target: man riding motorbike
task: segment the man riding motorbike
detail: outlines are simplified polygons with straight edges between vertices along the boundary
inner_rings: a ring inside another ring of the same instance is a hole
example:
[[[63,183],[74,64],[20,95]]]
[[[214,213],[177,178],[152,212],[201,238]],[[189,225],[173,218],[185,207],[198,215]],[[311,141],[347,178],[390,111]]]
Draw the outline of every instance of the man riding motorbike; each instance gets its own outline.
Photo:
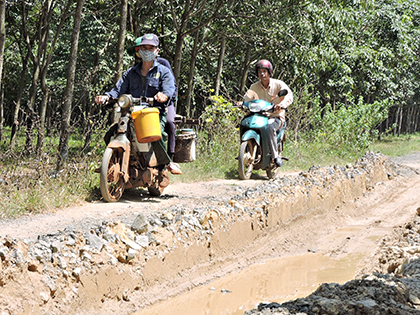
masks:
[[[136,54],[142,61],[126,71],[113,89],[103,95],[96,96],[95,102],[99,104],[104,104],[110,97],[117,98],[123,94],[130,94],[134,97],[153,97],[155,101],[153,106],[158,108],[160,112],[160,118],[161,128],[163,131],[166,120],[166,113],[165,108],[169,101],[175,90],[175,80],[170,70],[166,67],[156,61],[159,41],[155,34],[147,34],[142,36],[140,44],[135,48]],[[163,171],[165,167],[173,174],[182,174],[181,170],[172,162],[167,152],[164,140],[162,139],[151,143],[157,159],[159,171]]]
[[[278,156],[276,131],[285,123],[285,110],[293,101],[293,94],[287,84],[280,80],[271,78],[273,71],[273,67],[270,61],[263,59],[258,61],[255,68],[255,73],[258,77],[259,81],[251,85],[244,97],[245,101],[260,99],[274,104],[274,112],[270,115],[269,124],[269,131],[271,158],[278,167],[282,166],[282,159]],[[282,97],[278,97],[278,92],[284,89],[288,91],[287,95]]]

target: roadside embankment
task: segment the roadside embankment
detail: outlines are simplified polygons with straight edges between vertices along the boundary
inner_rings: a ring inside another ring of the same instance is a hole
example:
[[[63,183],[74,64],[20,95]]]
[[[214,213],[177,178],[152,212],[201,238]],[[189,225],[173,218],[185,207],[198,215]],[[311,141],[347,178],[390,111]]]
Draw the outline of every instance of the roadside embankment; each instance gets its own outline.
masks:
[[[0,239],[0,310],[5,314],[103,314],[107,313],[122,314],[132,313],[159,300],[190,289],[211,279],[247,265],[264,250],[262,245],[258,251],[252,246],[273,233],[289,227],[293,222],[327,213],[332,213],[344,203],[355,200],[378,185],[406,176],[416,174],[413,169],[393,163],[383,155],[368,152],[353,165],[324,167],[314,167],[295,176],[285,176],[248,189],[225,203],[211,206],[175,205],[148,215],[139,215],[129,226],[118,221],[106,221],[87,230],[79,230],[70,226],[63,230],[33,239],[18,239],[10,235]]]

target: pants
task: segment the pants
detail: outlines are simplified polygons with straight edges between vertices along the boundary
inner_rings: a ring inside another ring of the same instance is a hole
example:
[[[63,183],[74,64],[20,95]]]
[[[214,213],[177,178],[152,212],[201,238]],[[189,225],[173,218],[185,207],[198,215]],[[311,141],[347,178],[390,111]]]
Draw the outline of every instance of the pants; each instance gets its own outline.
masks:
[[[269,144],[271,153],[271,157],[273,160],[278,157],[277,133],[277,131],[282,125],[283,124],[281,119],[279,118],[270,118],[268,122],[269,124]]]
[[[167,151],[170,157],[172,158],[175,152],[175,139],[176,141],[175,133],[176,127],[174,122],[176,113],[175,112],[175,106],[172,104],[168,106],[167,111],[165,128],[164,129],[168,136],[168,140]]]
[[[160,140],[152,142],[151,144],[157,159],[158,166],[162,167],[170,163],[171,161],[166,149],[167,145],[166,144],[166,140],[168,136],[166,132],[164,131],[165,127],[167,121],[165,115],[160,115],[160,122],[162,134],[162,138]]]

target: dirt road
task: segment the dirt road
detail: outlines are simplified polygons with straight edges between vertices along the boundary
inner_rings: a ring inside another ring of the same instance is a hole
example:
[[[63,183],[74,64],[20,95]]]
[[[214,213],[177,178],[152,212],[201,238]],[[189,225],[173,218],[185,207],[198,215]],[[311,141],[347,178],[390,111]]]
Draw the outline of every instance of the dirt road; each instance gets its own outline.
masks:
[[[39,235],[51,234],[70,226],[76,229],[85,229],[100,224],[105,220],[120,220],[129,225],[139,213],[149,214],[159,209],[167,208],[173,205],[188,205],[197,206],[202,205],[207,206],[224,203],[249,188],[255,187],[267,181],[265,178],[256,177],[250,181],[234,180],[224,180],[190,183],[179,183],[168,186],[161,197],[150,197],[146,191],[135,189],[126,191],[122,199],[117,203],[107,203],[103,202],[85,203],[76,206],[58,210],[54,213],[30,215],[11,220],[0,220],[0,237],[8,235],[19,238],[35,238]],[[420,152],[406,156],[395,158],[394,161],[411,167],[420,169]],[[286,176],[297,176],[297,172],[282,173]],[[372,196],[366,202],[370,204]]]
[[[266,181],[260,178],[248,181],[232,180],[221,180],[204,182],[188,183],[179,183],[168,186],[161,197],[152,197],[145,191],[137,189],[127,190],[121,200],[117,203],[96,202],[92,203],[87,202],[79,205],[59,210],[54,213],[31,215],[24,216],[18,219],[8,220],[0,220],[0,237],[8,235],[19,238],[36,238],[40,235],[51,234],[70,226],[75,229],[88,229],[94,226],[99,225],[105,220],[120,220],[127,224],[131,224],[136,216],[140,213],[147,214],[153,213],[157,210],[167,208],[173,205],[194,205],[192,206],[219,204],[225,202],[235,195],[239,194],[249,187],[253,187]]]

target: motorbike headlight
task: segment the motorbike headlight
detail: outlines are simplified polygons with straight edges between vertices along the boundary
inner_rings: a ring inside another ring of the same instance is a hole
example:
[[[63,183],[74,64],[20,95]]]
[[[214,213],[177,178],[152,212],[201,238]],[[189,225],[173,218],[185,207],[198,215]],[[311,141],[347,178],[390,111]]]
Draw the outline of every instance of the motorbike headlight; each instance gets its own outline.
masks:
[[[123,94],[118,99],[118,106],[122,108],[122,109],[126,109],[126,108],[130,107],[132,102],[131,95]]]
[[[253,102],[251,102],[249,106],[249,110],[252,112],[257,112],[261,111],[261,107],[259,103]]]

